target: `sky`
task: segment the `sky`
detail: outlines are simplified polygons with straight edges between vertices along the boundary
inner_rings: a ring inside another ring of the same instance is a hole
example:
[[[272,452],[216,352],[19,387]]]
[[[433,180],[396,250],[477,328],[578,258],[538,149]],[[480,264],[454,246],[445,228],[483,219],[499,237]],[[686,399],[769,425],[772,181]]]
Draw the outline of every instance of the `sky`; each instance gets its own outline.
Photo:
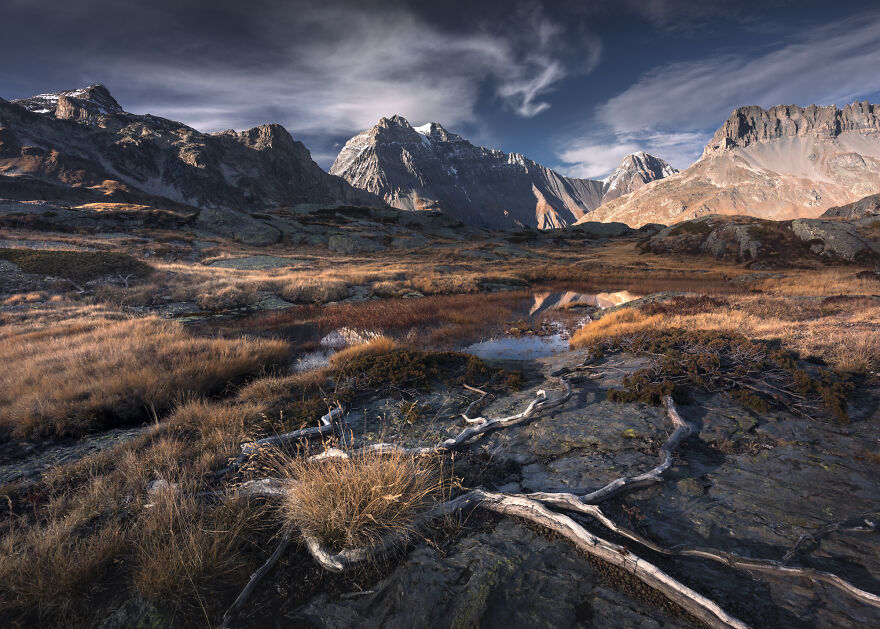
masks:
[[[336,0],[0,0],[0,96],[8,100],[102,82],[128,112],[160,115],[208,132],[278,122],[306,145],[317,162],[327,170],[346,140],[386,116],[401,114],[415,126],[432,120],[480,145],[520,153],[571,177],[602,178],[627,154],[643,149],[682,170],[696,160],[712,134],[738,105],[841,105],[858,100],[880,101],[880,3],[818,0],[579,0],[547,2],[431,0],[340,1]]]

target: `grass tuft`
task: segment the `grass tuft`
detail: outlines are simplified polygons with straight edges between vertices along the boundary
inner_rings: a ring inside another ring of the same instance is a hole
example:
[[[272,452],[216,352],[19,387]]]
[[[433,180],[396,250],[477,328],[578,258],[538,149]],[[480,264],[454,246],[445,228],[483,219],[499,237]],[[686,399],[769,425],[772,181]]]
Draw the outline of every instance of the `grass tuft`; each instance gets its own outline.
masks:
[[[388,535],[399,535],[402,540],[415,533],[417,517],[441,499],[444,485],[442,474],[425,460],[401,453],[384,454],[359,453],[347,458],[335,458],[314,462],[301,458],[290,458],[281,465],[281,472],[291,483],[289,493],[283,503],[283,515],[291,523],[313,534],[326,545],[336,550],[368,546]]]

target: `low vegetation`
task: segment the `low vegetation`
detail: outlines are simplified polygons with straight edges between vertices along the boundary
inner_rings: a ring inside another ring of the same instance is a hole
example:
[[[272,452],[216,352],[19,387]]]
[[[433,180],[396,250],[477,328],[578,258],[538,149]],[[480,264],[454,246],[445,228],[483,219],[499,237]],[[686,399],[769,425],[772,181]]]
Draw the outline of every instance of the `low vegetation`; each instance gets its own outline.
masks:
[[[631,308],[620,310],[584,327],[573,336],[572,344],[577,347],[587,347],[596,357],[611,352],[625,351],[652,357],[653,364],[624,377],[622,389],[609,389],[609,399],[621,402],[641,401],[658,405],[665,394],[686,402],[691,391],[724,392],[757,412],[765,413],[771,408],[781,408],[805,417],[814,417],[828,411],[842,423],[848,423],[847,400],[851,387],[846,378],[815,365],[807,367],[799,363],[797,354],[779,347],[778,343],[752,340],[735,331],[675,327],[665,315],[657,313],[670,307],[651,304],[643,309]]]
[[[80,435],[89,430],[145,420],[152,414],[163,414],[176,403],[192,396],[210,396],[222,393],[229,387],[278,363],[287,353],[287,344],[281,340],[200,338],[187,333],[180,324],[153,318],[136,318],[114,321],[69,323],[41,330],[6,331],[0,339],[0,361],[16,367],[0,372],[0,429],[17,438]]]
[[[59,277],[77,282],[85,282],[109,276],[136,277],[145,277],[154,270],[151,266],[125,253],[113,252],[96,252],[16,249],[2,248],[0,252],[0,259],[5,259],[15,264],[25,273]]]
[[[427,391],[467,384],[496,394],[520,388],[522,377],[453,350],[490,332],[535,333],[535,321],[515,321],[534,301],[534,286],[590,292],[627,289],[640,294],[670,291],[697,293],[616,310],[576,331],[571,343],[603,353],[631,351],[651,358],[655,364],[630,376],[612,399],[655,401],[664,393],[722,392],[759,413],[779,409],[810,416],[829,412],[846,422],[848,386],[880,367],[880,280],[869,270],[816,267],[775,273],[753,272],[724,260],[705,273],[699,260],[635,254],[635,242],[583,246],[573,238],[548,245],[546,236],[513,238],[529,249],[524,256],[487,262],[458,254],[475,243],[445,243],[442,250],[407,254],[391,251],[359,258],[305,245],[288,267],[260,270],[212,267],[208,263],[251,253],[220,242],[202,263],[183,262],[188,246],[176,231],[130,254],[10,250],[0,252],[27,272],[71,280],[39,283],[29,278],[0,294],[0,358],[7,367],[0,374],[0,430],[8,448],[17,446],[12,439],[52,439],[159,418],[126,441],[2,488],[4,518],[0,527],[0,623],[4,626],[98,626],[111,610],[136,597],[149,610],[145,622],[212,625],[275,544],[274,534],[287,522],[312,532],[333,549],[367,544],[389,532],[413,533],[418,514],[445,497],[449,482],[431,460],[369,455],[310,463],[302,457],[284,460],[281,469],[293,488],[283,511],[268,510],[261,501],[202,499],[248,480],[279,460],[261,456],[237,471],[222,473],[244,442],[312,425],[337,404],[349,408],[382,397],[392,399],[405,423],[427,431],[434,412],[419,406]],[[290,373],[293,347],[314,349],[320,336],[344,326],[386,335],[335,354],[327,365],[305,373]],[[218,315],[193,326],[143,314],[181,300]],[[236,309],[255,306],[267,293],[297,304],[295,308],[238,319]]]

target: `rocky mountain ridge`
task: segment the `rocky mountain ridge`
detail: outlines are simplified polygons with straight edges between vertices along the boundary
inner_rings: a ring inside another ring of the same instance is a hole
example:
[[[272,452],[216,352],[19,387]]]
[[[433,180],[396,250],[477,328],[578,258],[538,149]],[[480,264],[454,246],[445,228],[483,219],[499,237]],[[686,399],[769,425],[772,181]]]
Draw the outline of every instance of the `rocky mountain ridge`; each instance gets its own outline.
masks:
[[[666,176],[675,170],[663,161],[645,154],[628,157],[615,172],[604,181],[566,177],[519,154],[476,146],[434,122],[414,128],[405,118],[396,115],[389,118],[382,118],[377,125],[355,136],[346,143],[330,170],[331,174],[339,175],[356,187],[377,195],[391,206],[407,210],[438,209],[469,224],[491,228],[506,228],[518,226],[557,228],[571,224],[601,205],[611,190],[612,198],[639,188],[659,177]]]
[[[125,112],[103,85],[92,86],[10,102],[0,102],[0,197],[18,201],[51,200],[98,202],[114,201],[192,206],[206,211],[261,212],[305,203],[383,205],[378,199],[323,171],[311,158],[309,151],[280,125],[268,124],[238,132],[203,133],[178,122],[150,115],[137,115]]]
[[[880,106],[871,104],[866,101],[852,103],[840,108],[833,105],[822,107],[814,105],[803,107],[795,105],[779,105],[766,110],[758,106],[747,106],[736,109],[714,135],[704,150],[703,157],[737,147],[746,147],[754,143],[768,142],[787,137],[807,137],[827,139],[838,137],[841,133],[850,132],[862,133],[871,132],[880,132]]]
[[[844,205],[880,191],[880,106],[867,103],[854,103],[841,108],[780,106],[766,110],[756,107],[738,108],[719,129],[704,150],[703,156],[686,170],[604,204],[591,215],[590,220],[624,222],[635,227],[649,223],[669,224],[712,214],[747,215],[776,220],[819,217],[828,207]]]

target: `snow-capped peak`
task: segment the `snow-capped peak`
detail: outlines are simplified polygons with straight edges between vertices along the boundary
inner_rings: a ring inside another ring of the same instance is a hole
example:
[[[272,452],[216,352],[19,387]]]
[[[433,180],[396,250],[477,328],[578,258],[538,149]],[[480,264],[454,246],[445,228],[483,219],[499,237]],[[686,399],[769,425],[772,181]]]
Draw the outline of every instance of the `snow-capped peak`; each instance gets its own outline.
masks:
[[[95,113],[106,115],[112,113],[119,113],[123,110],[104,85],[96,84],[88,87],[52,93],[39,94],[25,99],[12,100],[12,102],[35,113],[54,115],[60,98],[63,97],[82,102]]]

